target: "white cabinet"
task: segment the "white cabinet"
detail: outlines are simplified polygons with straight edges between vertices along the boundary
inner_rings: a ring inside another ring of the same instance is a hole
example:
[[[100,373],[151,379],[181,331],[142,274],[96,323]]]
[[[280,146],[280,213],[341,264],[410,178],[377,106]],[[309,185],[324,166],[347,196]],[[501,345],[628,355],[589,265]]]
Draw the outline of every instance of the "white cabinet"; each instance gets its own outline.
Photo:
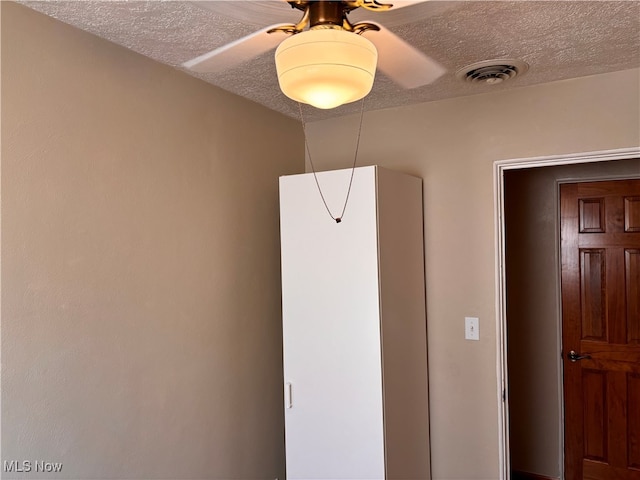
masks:
[[[312,174],[280,177],[283,310],[286,462],[288,480],[363,480],[394,479],[420,480],[429,478],[428,397],[423,246],[422,179],[376,167],[356,168],[349,200],[342,222],[336,223],[327,213]],[[341,212],[348,187],[351,169],[318,173],[318,179],[328,205],[335,216]]]

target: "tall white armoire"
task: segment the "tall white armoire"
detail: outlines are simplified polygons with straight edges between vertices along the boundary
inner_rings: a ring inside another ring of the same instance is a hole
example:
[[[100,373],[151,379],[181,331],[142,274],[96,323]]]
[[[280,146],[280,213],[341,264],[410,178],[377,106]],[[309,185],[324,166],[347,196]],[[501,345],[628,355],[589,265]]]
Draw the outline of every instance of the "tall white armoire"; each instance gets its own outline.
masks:
[[[341,222],[337,223],[329,216],[320,196],[312,173],[280,177],[284,358],[286,462],[287,480],[421,480],[430,478],[425,300],[423,246],[422,181],[415,177],[374,166],[356,168],[347,208]],[[342,211],[351,173],[351,169],[318,173],[318,180],[330,210],[336,216]]]

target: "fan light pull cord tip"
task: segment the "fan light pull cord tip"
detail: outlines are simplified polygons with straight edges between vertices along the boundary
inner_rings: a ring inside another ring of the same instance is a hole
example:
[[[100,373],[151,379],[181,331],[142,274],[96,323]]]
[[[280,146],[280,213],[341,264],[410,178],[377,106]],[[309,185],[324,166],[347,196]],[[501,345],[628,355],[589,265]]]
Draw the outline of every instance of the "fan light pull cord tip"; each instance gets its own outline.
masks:
[[[327,212],[332,219],[337,223],[341,223],[346,210],[350,195],[357,159],[359,148],[363,118],[365,100],[363,96],[361,103],[360,117],[356,143],[355,151],[348,188],[341,214],[337,217],[333,215],[327,203],[321,188],[311,156],[310,150],[307,138],[306,124],[304,117],[301,103],[299,101],[298,104],[299,112],[302,125],[306,151],[318,191]]]

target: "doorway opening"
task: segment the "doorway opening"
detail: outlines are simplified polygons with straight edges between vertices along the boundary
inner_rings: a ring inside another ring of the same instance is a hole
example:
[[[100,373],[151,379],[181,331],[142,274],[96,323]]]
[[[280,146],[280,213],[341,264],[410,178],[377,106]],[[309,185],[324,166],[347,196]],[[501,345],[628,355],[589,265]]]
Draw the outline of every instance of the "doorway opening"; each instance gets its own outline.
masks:
[[[561,346],[561,318],[558,192],[560,184],[566,182],[640,177],[640,152],[637,148],[623,151],[496,163],[497,218],[499,259],[497,268],[498,284],[498,370],[506,400],[501,406],[501,426],[502,479],[531,480],[564,479],[564,445]]]

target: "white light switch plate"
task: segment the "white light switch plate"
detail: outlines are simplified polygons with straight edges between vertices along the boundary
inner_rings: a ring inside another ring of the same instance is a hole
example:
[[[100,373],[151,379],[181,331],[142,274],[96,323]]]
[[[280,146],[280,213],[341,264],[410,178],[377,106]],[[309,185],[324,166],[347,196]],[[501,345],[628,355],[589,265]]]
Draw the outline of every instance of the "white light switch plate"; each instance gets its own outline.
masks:
[[[479,340],[479,319],[475,317],[465,317],[465,339],[470,340]]]

